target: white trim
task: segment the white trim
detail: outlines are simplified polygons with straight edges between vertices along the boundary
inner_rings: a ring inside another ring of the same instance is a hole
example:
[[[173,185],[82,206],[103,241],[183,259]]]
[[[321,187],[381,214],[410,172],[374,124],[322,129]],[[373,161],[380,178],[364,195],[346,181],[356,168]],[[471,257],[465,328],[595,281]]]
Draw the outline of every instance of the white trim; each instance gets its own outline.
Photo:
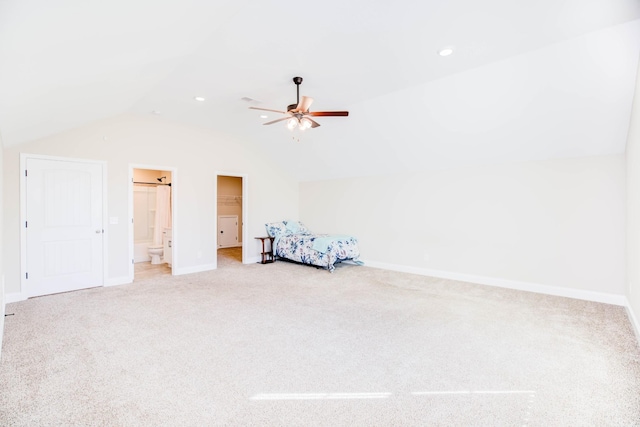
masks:
[[[635,333],[637,339],[640,344],[640,323],[633,310],[628,300],[627,299],[626,310],[627,308],[627,313]]]
[[[496,278],[436,270],[376,262],[363,260],[364,264],[370,267],[415,274],[461,281],[485,285],[531,292],[597,302],[621,306],[628,306],[626,298],[624,295],[611,294],[577,289],[560,287]]]
[[[105,282],[105,287],[116,286],[120,285],[131,284],[132,282],[128,276],[120,276],[122,277],[110,278]]]
[[[103,287],[108,279],[109,253],[109,249],[108,242],[110,233],[107,225],[109,224],[108,217],[108,183],[107,162],[104,160],[102,168],[103,175],[102,179],[103,185],[103,204],[102,202],[103,210],[102,220],[103,240],[103,264],[102,268],[103,278]]]
[[[5,302],[6,304],[23,301],[27,299],[26,295],[21,292],[15,292],[13,293],[9,293],[5,294]]]
[[[2,345],[4,333],[4,327],[6,310],[5,293],[5,277],[3,273],[0,278],[0,359],[1,361],[2,349]]]
[[[173,270],[173,275],[182,275],[202,272],[214,270],[217,268],[217,264],[203,264],[205,265],[200,265],[176,269],[175,267]]]
[[[132,283],[135,275],[135,270],[133,261],[134,257],[133,202],[133,179],[134,169],[139,169],[169,171],[171,174],[171,209],[172,229],[171,262],[172,275],[176,275],[176,269],[179,264],[177,246],[178,239],[177,238],[178,196],[178,171],[176,167],[129,163],[128,191],[128,215],[127,219],[128,225],[128,239],[129,241],[128,248],[130,264],[129,262],[128,283]],[[119,285],[124,283],[115,283]]]
[[[74,158],[55,156],[24,153],[20,153],[20,168],[19,172],[20,176],[20,239],[21,250],[20,255],[21,259],[20,264],[20,278],[21,294],[28,295],[26,274],[27,270],[26,235],[26,228],[21,226],[26,222],[26,178],[24,172],[26,168],[26,163],[28,159],[32,159],[95,164],[100,165],[102,173],[102,205],[103,209],[102,216],[102,230],[104,230],[102,242],[102,282],[101,286],[103,286],[107,278],[108,254],[108,241],[109,231],[107,226],[108,222],[107,213],[108,215],[107,202],[108,204],[107,162],[101,160]],[[27,299],[23,297],[21,300]]]
[[[242,234],[243,242],[247,235],[247,228],[249,223],[248,194],[248,175],[246,174],[237,173],[220,171],[215,171],[216,176],[214,200],[217,200],[218,194],[218,177],[221,176],[238,177],[242,179]],[[247,245],[240,244],[237,246],[242,246],[242,263],[246,264],[245,260],[249,257]],[[217,221],[216,223],[216,240],[215,249],[216,269],[217,267]],[[214,218],[218,219],[217,202],[214,205]]]
[[[261,256],[255,256],[250,258],[249,258],[244,261],[243,260],[243,264],[249,264],[260,263],[262,259]]]

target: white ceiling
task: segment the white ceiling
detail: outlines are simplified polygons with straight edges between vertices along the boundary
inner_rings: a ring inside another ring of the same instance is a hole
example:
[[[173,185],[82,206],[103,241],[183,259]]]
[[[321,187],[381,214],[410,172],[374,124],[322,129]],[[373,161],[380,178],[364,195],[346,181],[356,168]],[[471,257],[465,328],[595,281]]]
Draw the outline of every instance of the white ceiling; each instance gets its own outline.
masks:
[[[624,151],[640,50],[640,0],[539,0],[535,2],[515,2],[511,0],[433,0],[286,2],[281,1],[129,0],[92,1],[82,0],[0,0],[0,130],[5,147],[15,145],[122,113],[150,114],[155,110],[163,112],[157,117],[216,129],[269,153],[298,179],[305,180],[538,159],[617,153]],[[311,110],[350,110],[349,118],[318,118],[322,126],[299,135],[288,131],[283,123],[262,127],[264,120],[249,105],[280,109],[295,102],[295,86],[290,79],[298,75],[304,78],[300,93],[316,98]],[[455,46],[454,55],[444,58],[436,54],[443,46]],[[192,100],[197,94],[208,99],[202,103]],[[261,103],[242,101],[247,96]]]

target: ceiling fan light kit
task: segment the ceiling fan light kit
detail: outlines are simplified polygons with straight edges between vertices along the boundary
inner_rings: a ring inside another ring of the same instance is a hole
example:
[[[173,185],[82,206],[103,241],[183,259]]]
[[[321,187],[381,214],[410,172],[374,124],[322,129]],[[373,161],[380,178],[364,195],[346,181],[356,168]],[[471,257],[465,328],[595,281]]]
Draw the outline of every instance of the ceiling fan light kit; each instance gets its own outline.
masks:
[[[305,96],[300,97],[299,87],[303,80],[303,77],[294,77],[292,81],[296,84],[297,92],[297,103],[288,105],[286,111],[275,110],[250,106],[249,109],[274,112],[280,113],[286,116],[263,124],[268,125],[286,120],[288,129],[293,130],[297,128],[303,130],[320,126],[321,125],[310,117],[319,116],[325,117],[334,116],[344,117],[349,115],[348,111],[334,111],[312,112],[308,110],[313,101],[313,98]]]

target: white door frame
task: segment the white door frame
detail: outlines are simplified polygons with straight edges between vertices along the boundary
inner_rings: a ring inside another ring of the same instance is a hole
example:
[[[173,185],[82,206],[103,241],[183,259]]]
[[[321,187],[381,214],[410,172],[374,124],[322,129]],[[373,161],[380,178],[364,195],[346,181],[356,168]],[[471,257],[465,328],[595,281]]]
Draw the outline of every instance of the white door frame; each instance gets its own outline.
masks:
[[[217,267],[217,252],[218,248],[217,241],[218,223],[217,225],[218,211],[217,201],[218,199],[218,177],[221,176],[238,177],[242,179],[242,216],[241,220],[242,226],[242,235],[243,239],[242,244],[242,263],[244,264],[248,263],[248,256],[247,252],[248,248],[247,239],[248,211],[248,175],[229,172],[216,171],[216,178],[214,199],[216,202],[214,205],[214,218],[216,218],[216,232],[215,249],[216,269]]]
[[[33,159],[97,164],[101,165],[102,173],[102,228],[104,231],[103,237],[102,258],[102,282],[101,287],[105,284],[108,272],[108,245],[109,229],[106,225],[106,220],[108,212],[107,205],[107,161],[102,161],[89,159],[71,158],[55,156],[24,153],[20,153],[20,218],[21,266],[21,295],[23,300],[28,298],[29,293],[27,290],[28,282],[26,278],[27,268],[26,227],[21,226],[27,221],[26,202],[26,174],[25,174],[27,159]]]
[[[177,168],[173,167],[143,164],[129,164],[128,191],[128,216],[129,258],[131,261],[129,264],[129,281],[133,282],[135,273],[134,266],[134,238],[133,217],[134,213],[133,209],[133,181],[134,169],[158,170],[171,172],[171,198],[172,240],[171,244],[172,260],[171,267],[172,275],[175,275],[176,269],[179,264],[177,247],[179,242],[176,224],[178,211],[177,205],[178,181],[178,175]]]

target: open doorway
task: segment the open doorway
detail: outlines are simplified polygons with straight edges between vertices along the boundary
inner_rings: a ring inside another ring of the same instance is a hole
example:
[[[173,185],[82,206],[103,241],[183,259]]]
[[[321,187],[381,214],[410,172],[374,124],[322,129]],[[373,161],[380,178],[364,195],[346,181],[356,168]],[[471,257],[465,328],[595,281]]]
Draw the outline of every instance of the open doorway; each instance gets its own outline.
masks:
[[[237,265],[243,263],[243,244],[244,238],[243,227],[245,211],[244,210],[244,178],[239,176],[217,174],[217,262],[218,268],[233,265]]]
[[[173,191],[172,187],[174,172],[165,168],[154,168],[138,166],[133,166],[131,172],[131,199],[132,225],[132,282],[172,274],[173,270]]]

